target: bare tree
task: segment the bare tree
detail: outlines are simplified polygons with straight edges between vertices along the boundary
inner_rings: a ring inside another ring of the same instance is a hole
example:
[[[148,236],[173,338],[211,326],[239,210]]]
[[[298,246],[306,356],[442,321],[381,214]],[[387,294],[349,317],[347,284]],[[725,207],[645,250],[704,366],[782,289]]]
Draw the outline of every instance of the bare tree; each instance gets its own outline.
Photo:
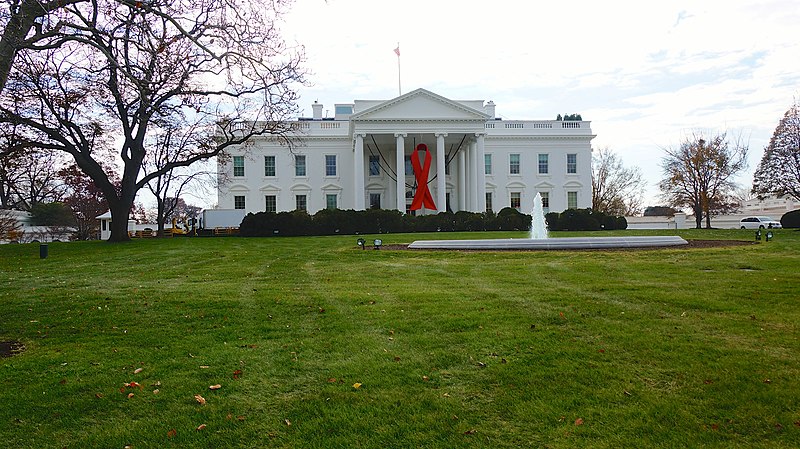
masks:
[[[623,164],[621,159],[610,148],[603,148],[594,152],[592,159],[592,209],[614,216],[635,215],[641,213],[644,187],[644,181],[639,167],[626,168]]]
[[[708,141],[701,134],[694,134],[682,142],[678,148],[665,148],[666,156],[661,160],[664,176],[659,185],[665,199],[674,207],[689,207],[694,211],[697,229],[701,228],[703,216],[706,221],[706,227],[710,228],[711,216],[735,208],[735,202],[731,198],[737,187],[732,178],[746,167],[747,146],[738,139],[729,142],[726,133],[712,135]]]
[[[14,211],[0,209],[0,240],[17,240],[20,229],[21,230],[22,226],[14,212]]]
[[[196,148],[206,145],[204,139],[208,137],[194,126],[181,128],[170,117],[153,123],[154,127],[148,140],[148,154],[144,161],[142,169],[144,175],[154,172],[159,172],[161,168],[170,165],[179,160],[188,152],[196,151]],[[207,171],[175,166],[150,180],[147,184],[147,189],[156,197],[158,234],[163,236],[165,225],[168,220],[179,215],[186,208],[186,204],[180,197],[191,185],[205,182],[213,175]]]
[[[8,0],[6,7],[0,10],[0,23],[3,27],[3,31],[0,37],[0,93],[4,90],[9,75],[18,52],[25,49],[35,49],[53,45],[53,39],[57,37],[64,24],[59,16],[70,6],[88,0]]]
[[[773,193],[782,196],[787,195],[800,202],[800,105],[796,100],[779,122],[768,145],[764,150],[764,154],[754,174],[752,192],[761,196]]]
[[[243,3],[232,0],[164,0],[134,1],[92,0],[63,7],[70,19],[49,49],[19,51],[0,104],[0,121],[24,128],[27,141],[45,148],[67,152],[104,193],[112,213],[111,241],[127,240],[128,215],[138,190],[154,179],[174,169],[213,157],[229,146],[241,144],[256,135],[271,134],[281,138],[290,131],[287,119],[297,111],[295,85],[305,78],[300,66],[303,51],[286,47],[274,22],[287,2],[262,0]],[[204,142],[181,153],[179,157],[143,175],[142,169],[148,151],[146,140],[152,123],[165,116],[184,124],[180,127],[194,127]],[[122,167],[119,189],[111,180],[95,155],[101,140],[112,133],[119,135],[115,145]]]

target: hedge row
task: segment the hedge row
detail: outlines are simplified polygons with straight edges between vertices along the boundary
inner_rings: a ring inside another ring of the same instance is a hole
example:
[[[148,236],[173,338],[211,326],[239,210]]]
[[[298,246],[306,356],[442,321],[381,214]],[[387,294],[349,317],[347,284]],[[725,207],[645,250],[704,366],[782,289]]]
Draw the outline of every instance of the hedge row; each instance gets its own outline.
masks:
[[[569,209],[559,213],[550,213],[546,214],[546,220],[548,224],[548,229],[552,231],[581,231],[604,230],[622,230],[627,229],[627,220],[621,216],[610,216],[600,212],[588,208],[586,209]]]
[[[240,226],[240,236],[286,236],[374,234],[410,232],[514,230],[519,231],[530,229],[531,215],[523,214],[512,208],[504,208],[498,214],[488,213],[476,213],[461,211],[455,213],[445,212],[434,215],[405,215],[396,210],[374,209],[364,211],[329,209],[321,210],[312,216],[303,211],[273,213],[263,212],[246,214]],[[586,227],[585,222],[591,225],[593,221],[584,219],[582,213],[572,215],[566,211],[561,214],[548,214],[548,223],[551,219],[556,226],[550,225],[551,230],[586,230],[601,229],[600,225],[593,227]],[[622,228],[605,225],[603,229],[623,229],[627,226],[623,218],[611,217],[609,222],[604,215],[595,213],[591,218],[596,220],[602,216],[605,223],[613,223],[618,226],[620,218],[624,224]]]

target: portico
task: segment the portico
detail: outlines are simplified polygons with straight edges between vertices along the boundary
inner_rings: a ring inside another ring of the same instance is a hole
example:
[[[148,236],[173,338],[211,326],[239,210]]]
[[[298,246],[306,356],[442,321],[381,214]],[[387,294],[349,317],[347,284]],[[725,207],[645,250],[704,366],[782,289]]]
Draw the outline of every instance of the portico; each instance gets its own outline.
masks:
[[[385,164],[394,179],[394,208],[405,213],[421,182],[427,182],[434,197],[436,208],[426,212],[434,212],[466,210],[476,212],[485,210],[485,181],[481,178],[485,171],[480,169],[479,162],[484,160],[485,123],[491,117],[487,114],[424,90],[420,89],[394,99],[365,109],[350,116],[350,122],[354,138],[354,164],[355,184],[354,199],[357,211],[365,209],[368,193],[364,194],[364,179],[357,175],[362,174],[368,177],[374,173],[364,169],[365,144],[370,157],[378,155],[380,163]],[[421,143],[432,151],[430,173],[416,173],[412,170],[406,170],[412,155]],[[394,150],[394,158],[383,156],[390,147]],[[448,189],[448,178],[457,182]],[[392,146],[389,138],[395,139]]]

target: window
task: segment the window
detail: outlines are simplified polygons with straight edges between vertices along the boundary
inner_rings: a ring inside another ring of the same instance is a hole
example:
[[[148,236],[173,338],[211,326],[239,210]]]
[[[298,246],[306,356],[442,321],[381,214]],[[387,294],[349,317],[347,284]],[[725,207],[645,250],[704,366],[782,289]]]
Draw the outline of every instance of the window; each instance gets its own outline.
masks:
[[[515,209],[519,211],[521,207],[521,192],[511,192],[510,195],[510,206]]]
[[[381,194],[379,193],[370,193],[369,195],[370,205],[370,209],[380,209],[381,207]]]
[[[353,106],[349,105],[335,105],[335,113],[338,114],[352,114],[353,112]]]
[[[234,209],[245,209],[245,196],[241,195],[243,196],[234,196]]]
[[[411,162],[411,156],[409,156],[411,155],[405,156],[405,172],[406,176],[410,176],[413,175],[413,166]]]
[[[245,176],[244,156],[233,156],[233,175],[236,177],[241,177]]]
[[[306,155],[295,155],[295,176],[306,176]]]
[[[277,211],[277,200],[275,195],[266,195],[265,198],[265,212],[269,212],[276,213]]]
[[[369,176],[380,176],[380,161],[379,156],[375,155],[369,155]]]
[[[485,174],[487,175],[491,175],[492,173],[492,155],[490,154],[485,154]]]
[[[538,154],[538,173],[541,174],[548,174],[549,172],[549,155],[547,154]]]
[[[275,155],[271,156],[264,156],[264,175],[267,176],[272,177],[276,176],[276,166]]]
[[[446,209],[444,209],[448,212],[452,212],[452,210],[450,200],[450,192],[446,192]]]
[[[486,192],[485,196],[486,200],[486,212],[493,212],[492,197],[492,193],[490,192]]]
[[[576,174],[577,172],[577,154],[567,154],[567,173],[570,174]]]
[[[549,192],[539,192],[542,202],[542,206],[545,213],[549,213]]]
[[[567,192],[567,208],[570,209],[577,209],[578,205],[578,192],[574,191],[571,191]]]
[[[296,200],[296,210],[301,211],[306,211],[307,209],[307,196],[303,194],[304,195],[297,195],[295,196]]]
[[[509,163],[509,173],[512,174],[520,174],[520,154],[510,154]]]
[[[337,195],[335,194],[326,194],[326,208],[329,209],[337,209]]]
[[[337,176],[336,155],[325,155],[325,176]]]

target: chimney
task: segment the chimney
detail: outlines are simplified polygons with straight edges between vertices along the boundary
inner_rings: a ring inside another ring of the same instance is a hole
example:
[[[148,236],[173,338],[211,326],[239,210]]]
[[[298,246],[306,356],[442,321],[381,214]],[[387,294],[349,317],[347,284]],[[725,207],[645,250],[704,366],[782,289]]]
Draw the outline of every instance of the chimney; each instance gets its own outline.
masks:
[[[322,120],[322,115],[323,105],[319,103],[315,100],[315,101],[312,105],[313,115],[313,119],[316,120]]]
[[[494,102],[490,100],[484,107],[485,112],[491,116],[489,117],[493,119],[496,117],[495,112],[495,108],[496,106]]]

